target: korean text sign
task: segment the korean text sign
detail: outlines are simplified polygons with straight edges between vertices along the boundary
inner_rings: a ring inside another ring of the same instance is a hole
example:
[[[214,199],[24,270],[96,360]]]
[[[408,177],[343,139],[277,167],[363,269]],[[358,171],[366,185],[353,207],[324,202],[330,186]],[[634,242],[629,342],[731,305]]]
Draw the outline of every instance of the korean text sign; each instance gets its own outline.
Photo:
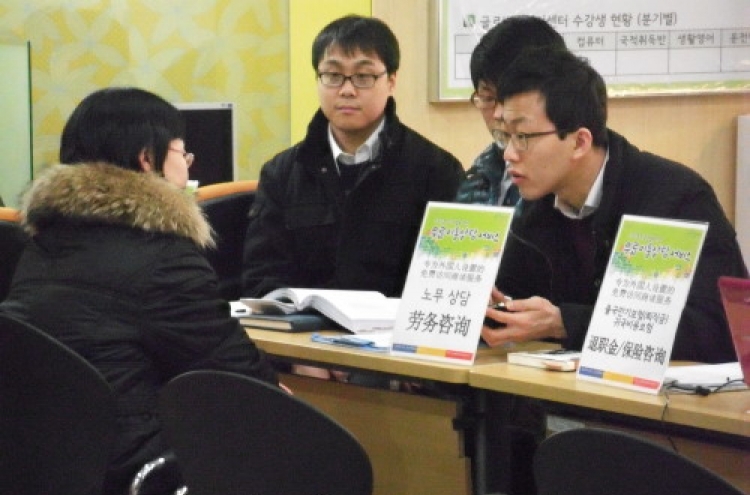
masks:
[[[470,365],[475,358],[485,312],[494,283],[514,210],[506,207],[430,202],[425,213],[404,289],[394,330],[391,354]]]

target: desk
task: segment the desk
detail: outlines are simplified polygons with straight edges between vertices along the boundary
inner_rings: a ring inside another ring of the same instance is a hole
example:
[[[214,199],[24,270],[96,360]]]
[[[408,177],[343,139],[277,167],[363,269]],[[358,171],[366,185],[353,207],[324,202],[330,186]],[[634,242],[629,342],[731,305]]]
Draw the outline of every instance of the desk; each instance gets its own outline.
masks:
[[[575,373],[560,373],[527,367],[511,365],[503,362],[473,368],[470,373],[469,385],[479,394],[483,390],[530,397],[568,405],[652,420],[657,424],[661,422],[704,430],[706,434],[719,432],[739,439],[738,445],[714,445],[677,434],[672,437],[680,452],[720,474],[743,490],[750,492],[750,453],[747,449],[750,444],[750,391],[736,391],[713,394],[706,397],[694,395],[671,393],[668,399],[663,395],[653,395],[621,389],[600,384],[577,380]],[[663,443],[665,439],[664,435],[650,435],[641,431],[637,432]]]
[[[576,380],[576,373],[561,373],[503,363],[472,368],[469,384],[474,388],[525,396],[660,421],[741,436],[750,438],[750,391],[739,391],[718,393],[705,397],[694,395],[674,393],[669,393],[669,405],[665,412],[666,398],[663,394],[653,395],[621,389],[591,382]]]
[[[286,358],[299,363],[323,364],[343,368],[366,370],[386,373],[391,375],[425,379],[454,384],[468,384],[469,374],[469,366],[444,364],[428,361],[394,357],[381,353],[312,342],[309,333],[292,333],[278,332],[249,328],[247,332],[257,345],[271,355]],[[340,335],[342,332],[319,332],[324,335]]]
[[[437,382],[456,392],[451,396],[436,398],[360,387],[339,383],[288,375],[281,378],[298,396],[310,402],[339,421],[361,440],[373,463],[376,495],[390,495],[398,493],[441,495],[484,494],[484,466],[482,462],[469,462],[464,454],[470,455],[473,460],[484,459],[481,421],[474,438],[464,439],[454,429],[455,422],[474,418],[485,395],[490,392],[533,398],[661,422],[666,398],[577,380],[574,373],[562,373],[506,364],[503,350],[481,350],[472,367],[405,358],[311,342],[309,334],[295,334],[249,329],[248,333],[258,346],[270,354],[296,362],[340,368],[380,372],[399,378]],[[672,394],[663,420],[669,423],[750,440],[750,391],[721,393],[706,397]],[[731,482],[750,493],[750,456],[744,447],[720,446],[685,438],[675,438],[680,452],[724,476]],[[550,344],[532,343],[512,349],[516,351],[545,347]],[[656,440],[665,441],[665,435],[642,434]],[[465,446],[473,450],[465,453]]]
[[[413,381],[424,380],[441,384],[454,393],[439,398],[366,388],[285,374],[281,379],[299,396],[330,415],[344,425],[360,440],[370,456],[375,474],[375,495],[409,494],[414,495],[458,495],[471,493],[471,464],[464,454],[463,438],[454,428],[454,421],[460,422],[470,408],[471,392],[468,386],[471,367],[430,361],[395,357],[384,354],[312,342],[308,333],[295,334],[254,329],[247,329],[249,336],[268,354],[295,362],[348,369],[373,371]],[[504,351],[487,349],[480,352],[475,365],[497,362]],[[341,332],[322,332],[333,334]]]

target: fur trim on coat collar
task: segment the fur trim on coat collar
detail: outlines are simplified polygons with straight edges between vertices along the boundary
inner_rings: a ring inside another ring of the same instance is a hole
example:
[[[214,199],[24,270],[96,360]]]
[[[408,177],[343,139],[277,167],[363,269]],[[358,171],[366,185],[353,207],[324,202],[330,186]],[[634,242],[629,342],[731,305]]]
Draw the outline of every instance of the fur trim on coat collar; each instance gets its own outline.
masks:
[[[193,197],[187,194],[156,174],[132,171],[104,163],[87,163],[74,165],[54,165],[35,178],[22,200],[21,208],[24,226],[32,234],[46,223],[60,217],[114,225],[122,225],[155,233],[172,234],[188,238],[203,248],[214,246],[211,228]]]

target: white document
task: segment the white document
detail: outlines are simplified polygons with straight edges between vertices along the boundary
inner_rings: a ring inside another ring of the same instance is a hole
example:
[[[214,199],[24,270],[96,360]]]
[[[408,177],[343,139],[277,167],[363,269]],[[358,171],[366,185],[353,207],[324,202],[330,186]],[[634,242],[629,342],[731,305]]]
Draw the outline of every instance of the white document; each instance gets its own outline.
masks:
[[[736,390],[744,390],[748,388],[743,381],[743,374],[739,362],[729,362],[731,363],[676,366],[670,366],[665,375],[663,387],[670,392],[678,392],[693,393],[700,392],[700,389],[710,392]]]

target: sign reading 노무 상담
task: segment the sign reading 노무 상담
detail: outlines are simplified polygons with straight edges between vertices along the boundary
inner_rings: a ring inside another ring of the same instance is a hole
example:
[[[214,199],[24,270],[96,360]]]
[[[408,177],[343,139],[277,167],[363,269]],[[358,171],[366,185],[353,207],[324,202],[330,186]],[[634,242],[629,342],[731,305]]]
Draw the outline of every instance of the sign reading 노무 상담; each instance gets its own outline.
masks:
[[[678,324],[686,302],[708,227],[708,223],[669,220],[625,215],[622,220],[583,347],[577,378],[655,394],[660,390],[667,369]]]
[[[475,359],[485,312],[494,283],[513,214],[513,208],[491,206],[430,202],[426,210],[412,259],[395,324],[391,354],[431,360],[471,365]]]

